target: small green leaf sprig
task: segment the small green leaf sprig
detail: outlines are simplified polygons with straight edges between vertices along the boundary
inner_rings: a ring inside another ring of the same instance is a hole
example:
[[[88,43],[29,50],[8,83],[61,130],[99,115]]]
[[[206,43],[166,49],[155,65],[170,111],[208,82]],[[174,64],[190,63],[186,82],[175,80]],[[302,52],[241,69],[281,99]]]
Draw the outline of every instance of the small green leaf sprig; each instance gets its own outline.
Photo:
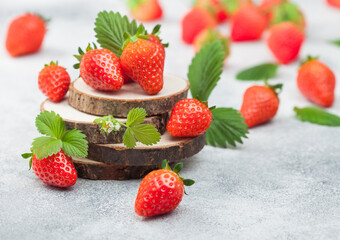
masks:
[[[123,144],[128,148],[134,148],[136,145],[136,140],[146,145],[151,145],[155,144],[160,141],[161,137],[160,133],[159,133],[155,127],[149,124],[142,124],[142,123],[146,117],[146,113],[145,109],[141,108],[134,108],[129,111],[126,123],[121,122],[116,119],[111,115],[95,119],[94,122],[101,126],[101,133],[109,134],[114,131],[119,131],[123,125],[126,129],[123,138]]]
[[[309,107],[302,108],[294,107],[294,110],[296,114],[296,118],[304,122],[309,122],[315,124],[329,126],[336,127],[340,126],[340,117],[334,114],[328,112],[323,109],[318,107],[311,106]]]

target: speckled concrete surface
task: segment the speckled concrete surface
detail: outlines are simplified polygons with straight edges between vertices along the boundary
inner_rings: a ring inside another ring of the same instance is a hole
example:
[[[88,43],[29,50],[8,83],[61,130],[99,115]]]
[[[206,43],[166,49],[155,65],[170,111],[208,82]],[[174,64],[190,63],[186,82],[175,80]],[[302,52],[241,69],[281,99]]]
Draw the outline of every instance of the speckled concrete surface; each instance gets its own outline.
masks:
[[[66,1],[20,1],[0,2],[0,108],[1,112],[0,139],[0,240],[23,239],[199,239],[340,239],[340,128],[329,128],[300,122],[294,119],[293,106],[306,106],[310,104],[298,93],[295,82],[298,62],[280,68],[276,82],[285,83],[279,111],[275,119],[268,124],[250,130],[249,139],[235,149],[221,149],[206,147],[201,153],[186,161],[182,175],[196,180],[196,184],[186,190],[190,195],[185,197],[179,208],[169,215],[144,220],[134,213],[134,201],[140,180],[124,181],[91,181],[79,179],[75,186],[64,191],[43,185],[28,168],[28,163],[20,158],[20,154],[28,150],[32,139],[38,135],[34,126],[34,119],[44,98],[37,88],[37,75],[43,64],[51,60],[57,60],[68,69],[73,79],[79,74],[71,68],[75,60],[72,56],[79,46],[84,46],[93,39],[93,22],[98,11],[104,9],[126,12],[122,1]],[[323,0],[299,0],[300,4],[307,17],[308,37],[300,56],[317,55],[332,68],[340,80],[340,49],[326,43],[328,39],[340,38],[340,12],[325,5]],[[226,65],[222,78],[211,99],[211,104],[240,108],[244,90],[253,83],[237,82],[234,77],[236,72],[245,67],[273,59],[263,42],[236,44],[232,45],[232,54]],[[26,11],[38,12],[52,18],[42,51],[35,55],[14,59],[9,57],[3,47],[8,22],[13,16]],[[194,50],[180,42],[179,20],[189,6],[189,1],[174,0],[170,1],[162,0],[163,4],[167,7],[162,36],[172,44],[167,51],[166,71],[185,77]],[[338,83],[336,102],[329,110],[340,115],[340,88]],[[224,25],[220,29],[227,33],[228,26]]]

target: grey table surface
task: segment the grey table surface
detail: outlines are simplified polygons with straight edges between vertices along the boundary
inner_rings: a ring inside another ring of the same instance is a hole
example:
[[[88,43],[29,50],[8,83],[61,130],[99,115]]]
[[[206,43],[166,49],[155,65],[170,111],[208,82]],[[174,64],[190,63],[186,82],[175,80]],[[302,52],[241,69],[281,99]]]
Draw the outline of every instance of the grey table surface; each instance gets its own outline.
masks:
[[[16,0],[0,3],[0,108],[1,112],[0,139],[0,239],[174,239],[340,239],[340,128],[323,127],[297,121],[294,117],[293,106],[310,106],[297,90],[296,83],[297,61],[290,65],[280,67],[277,78],[273,82],[284,82],[284,90],[280,96],[281,102],[277,116],[269,123],[250,130],[249,139],[235,148],[223,149],[207,147],[197,155],[186,160],[182,175],[196,180],[196,184],[186,190],[189,194],[175,211],[170,214],[150,219],[142,219],[134,213],[134,202],[140,180],[118,181],[94,181],[79,179],[76,185],[66,190],[55,189],[42,184],[28,167],[28,162],[20,158],[20,154],[28,150],[32,139],[38,135],[34,125],[34,119],[44,98],[37,88],[37,75],[43,65],[51,60],[59,60],[60,64],[66,67],[73,80],[79,73],[72,68],[77,47],[94,40],[93,23],[98,11],[105,9],[128,13],[123,1],[89,1],[73,0],[46,1],[38,0],[31,1]],[[307,17],[307,39],[301,51],[301,58],[308,54],[317,55],[334,70],[340,79],[340,49],[327,43],[328,39],[340,38],[340,10],[331,9],[321,0],[297,1]],[[235,73],[248,66],[274,60],[263,41],[247,43],[234,43],[218,87],[213,91],[210,103],[223,107],[240,107],[244,90],[254,83],[235,81]],[[38,12],[52,19],[41,51],[37,54],[15,59],[9,57],[3,46],[8,24],[11,18],[25,11]],[[180,41],[180,20],[189,7],[190,1],[172,0],[163,2],[165,9],[162,37],[171,44],[167,52],[165,71],[186,77],[188,66],[194,54],[193,49]],[[329,110],[340,115],[340,86],[336,86],[336,102]],[[223,33],[229,32],[229,25],[225,24],[219,27]],[[154,24],[145,24],[150,29]]]

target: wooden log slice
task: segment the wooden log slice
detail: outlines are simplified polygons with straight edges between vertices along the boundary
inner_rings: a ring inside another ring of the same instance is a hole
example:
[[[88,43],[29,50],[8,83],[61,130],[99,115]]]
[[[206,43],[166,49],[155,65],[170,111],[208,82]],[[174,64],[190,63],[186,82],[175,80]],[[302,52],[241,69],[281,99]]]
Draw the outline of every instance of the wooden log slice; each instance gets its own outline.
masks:
[[[146,146],[138,142],[136,147],[132,149],[126,148],[122,143],[118,144],[89,144],[88,158],[97,161],[109,164],[113,164],[127,166],[146,166],[159,165],[165,158],[171,163],[180,161],[182,159],[190,157],[198,153],[205,146],[205,134],[192,138],[176,138],[171,136],[166,132],[161,138],[160,142],[151,146]]]
[[[98,180],[119,180],[136,179],[144,177],[148,173],[153,170],[161,168],[157,165],[151,166],[127,166],[108,164],[103,163],[83,158],[73,158],[73,163],[77,171],[78,177],[87,179]]]
[[[133,108],[139,107],[146,109],[147,116],[151,116],[165,113],[171,111],[175,104],[179,101],[186,98],[189,87],[189,82],[182,78],[169,74],[164,74],[164,85],[162,90],[156,95],[148,95],[138,84],[134,82],[126,84],[118,91],[112,92],[98,91],[90,87],[80,78],[77,79],[71,83],[69,90],[69,104],[76,109],[83,112],[95,115],[103,116],[110,115],[126,118],[129,111]]]
[[[87,137],[87,141],[91,143],[105,144],[114,143],[122,143],[122,138],[125,130],[125,126],[119,131],[115,132],[111,132],[108,136],[106,133],[100,133],[100,126],[93,122],[98,116],[87,114],[79,111],[71,107],[68,103],[67,97],[59,102],[53,102],[49,100],[44,101],[41,105],[41,111],[47,110],[48,111],[53,111],[57,113],[64,119],[67,129],[77,129],[82,131]],[[151,124],[162,134],[166,131],[166,125],[169,118],[169,113],[165,113],[153,116],[145,118],[144,123]],[[124,122],[127,120],[118,118],[116,119]]]

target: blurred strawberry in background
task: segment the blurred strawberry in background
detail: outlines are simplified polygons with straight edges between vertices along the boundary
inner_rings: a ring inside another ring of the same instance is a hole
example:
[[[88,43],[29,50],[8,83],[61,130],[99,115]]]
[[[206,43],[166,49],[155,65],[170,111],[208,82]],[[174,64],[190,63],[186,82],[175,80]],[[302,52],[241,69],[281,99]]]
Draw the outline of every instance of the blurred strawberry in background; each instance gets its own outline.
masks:
[[[282,2],[278,4],[273,7],[270,13],[269,24],[271,26],[279,23],[288,21],[293,23],[297,26],[302,29],[304,29],[306,25],[306,22],[302,12],[296,4],[288,2],[289,1],[282,1]]]
[[[228,19],[228,15],[227,14],[226,9],[224,9],[222,4],[220,0],[197,0],[194,2],[194,6],[200,7],[205,9],[206,10],[211,13],[218,23],[222,23],[226,21]]]
[[[19,16],[12,20],[9,26],[6,39],[6,48],[8,52],[12,57],[16,57],[37,52],[41,47],[46,31],[46,21],[42,17],[35,14],[28,14],[23,15]]]
[[[226,12],[229,17],[233,16],[237,10],[238,10],[242,7],[248,5],[252,5],[252,0],[222,0],[221,3],[222,3],[222,7],[224,8]]]
[[[327,0],[327,3],[331,6],[338,8],[340,8],[340,0]]]
[[[143,21],[153,21],[162,18],[163,12],[158,0],[128,0],[128,6],[132,15],[136,20]]]

